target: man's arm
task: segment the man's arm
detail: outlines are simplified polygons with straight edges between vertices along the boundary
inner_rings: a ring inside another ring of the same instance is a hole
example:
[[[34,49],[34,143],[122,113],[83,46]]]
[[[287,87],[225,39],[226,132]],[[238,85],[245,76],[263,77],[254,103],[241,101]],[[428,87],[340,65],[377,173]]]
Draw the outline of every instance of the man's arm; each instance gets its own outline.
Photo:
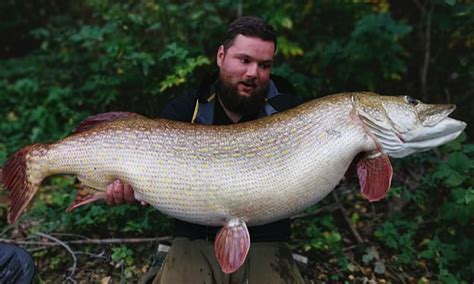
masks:
[[[170,102],[165,106],[160,115],[160,118],[184,122],[191,122],[197,98],[194,93],[184,93],[176,97]]]

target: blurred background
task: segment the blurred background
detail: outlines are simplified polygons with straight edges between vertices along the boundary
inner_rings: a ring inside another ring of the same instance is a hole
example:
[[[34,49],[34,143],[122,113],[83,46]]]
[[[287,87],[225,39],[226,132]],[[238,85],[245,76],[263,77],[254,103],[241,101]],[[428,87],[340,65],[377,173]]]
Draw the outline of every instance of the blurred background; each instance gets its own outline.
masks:
[[[305,100],[345,91],[372,91],[387,95],[408,95],[430,103],[454,103],[459,107],[452,116],[473,125],[474,116],[474,2],[469,0],[414,0],[392,1],[383,0],[227,1],[217,1],[101,0],[68,1],[50,0],[7,0],[0,2],[0,166],[12,152],[27,144],[52,142],[68,135],[80,121],[92,114],[116,110],[131,111],[155,118],[171,97],[197,86],[202,77],[214,70],[216,52],[228,24],[240,15],[256,15],[268,21],[278,32],[278,51],[274,72],[287,78]],[[472,128],[468,126],[466,134],[456,141],[439,149],[394,162],[395,175],[390,196],[382,202],[369,204],[361,198],[355,182],[350,180],[319,204],[293,219],[293,244],[295,250],[309,257],[309,263],[304,269],[305,276],[316,283],[335,281],[384,281],[400,283],[467,283],[474,280],[474,209]],[[108,207],[98,204],[79,209],[71,214],[63,213],[74,195],[74,177],[56,177],[48,180],[28,214],[15,225],[6,225],[6,192],[0,190],[0,241],[18,242],[32,253],[37,263],[37,282],[85,281],[106,282],[135,281],[149,268],[157,240],[130,242],[125,240],[168,236],[172,230],[172,221],[150,208],[135,206]],[[107,239],[120,238],[118,243],[74,245],[78,239]],[[43,235],[59,238],[74,248],[74,259],[68,250]]]

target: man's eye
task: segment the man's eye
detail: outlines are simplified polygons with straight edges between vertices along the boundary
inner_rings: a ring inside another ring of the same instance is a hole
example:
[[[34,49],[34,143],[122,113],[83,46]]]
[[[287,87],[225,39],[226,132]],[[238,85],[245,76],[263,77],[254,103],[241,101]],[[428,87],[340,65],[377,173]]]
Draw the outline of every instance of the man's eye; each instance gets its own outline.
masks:
[[[272,64],[268,63],[264,63],[260,64],[260,67],[263,69],[270,69],[272,66]]]
[[[250,63],[250,60],[246,58],[242,58],[240,59],[241,63],[246,64]]]

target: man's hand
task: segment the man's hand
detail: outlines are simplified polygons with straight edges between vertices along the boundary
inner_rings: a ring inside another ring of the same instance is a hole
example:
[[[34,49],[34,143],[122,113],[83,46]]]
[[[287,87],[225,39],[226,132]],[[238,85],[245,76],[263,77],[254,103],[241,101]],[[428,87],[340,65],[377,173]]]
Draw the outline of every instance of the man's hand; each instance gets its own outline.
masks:
[[[137,202],[134,196],[133,188],[129,184],[125,183],[120,180],[116,180],[107,186],[105,197],[105,202],[109,205],[118,205],[126,203],[129,204],[133,204]],[[148,204],[142,200],[141,204],[144,205]]]

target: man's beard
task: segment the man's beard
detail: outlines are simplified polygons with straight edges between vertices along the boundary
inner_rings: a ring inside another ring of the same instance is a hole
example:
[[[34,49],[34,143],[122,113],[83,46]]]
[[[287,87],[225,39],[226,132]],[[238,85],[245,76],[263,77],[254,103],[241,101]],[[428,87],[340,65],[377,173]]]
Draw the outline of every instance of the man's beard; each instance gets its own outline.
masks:
[[[235,113],[243,115],[251,115],[255,114],[262,109],[265,104],[265,101],[268,88],[268,84],[264,87],[254,87],[253,93],[248,96],[241,96],[238,92],[237,84],[233,85],[225,82],[220,75],[216,87],[218,96],[225,108]],[[247,81],[244,83],[251,84],[257,84],[252,81]]]

